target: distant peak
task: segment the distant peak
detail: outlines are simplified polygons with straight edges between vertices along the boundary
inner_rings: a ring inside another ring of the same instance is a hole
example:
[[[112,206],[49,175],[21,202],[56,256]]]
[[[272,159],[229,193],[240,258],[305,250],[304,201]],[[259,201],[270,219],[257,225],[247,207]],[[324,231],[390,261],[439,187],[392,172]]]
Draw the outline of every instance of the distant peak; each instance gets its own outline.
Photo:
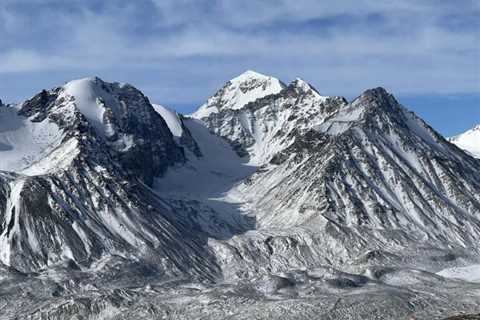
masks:
[[[477,124],[470,129],[457,135],[450,138],[448,139],[453,140],[461,139],[462,137],[471,135],[478,136],[480,133],[480,124]]]
[[[302,79],[303,78],[297,77],[296,76],[295,80],[292,81],[292,83],[300,86],[306,85],[309,86],[309,83]]]

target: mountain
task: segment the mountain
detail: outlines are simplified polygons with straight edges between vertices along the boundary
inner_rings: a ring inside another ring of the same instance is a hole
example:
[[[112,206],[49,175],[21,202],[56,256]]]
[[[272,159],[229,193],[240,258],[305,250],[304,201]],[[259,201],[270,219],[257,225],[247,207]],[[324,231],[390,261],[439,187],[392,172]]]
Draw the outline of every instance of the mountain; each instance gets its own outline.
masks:
[[[441,277],[455,273],[438,271],[480,261],[480,162],[449,142],[382,88],[368,89],[351,102],[342,97],[324,95],[299,77],[288,84],[270,76],[248,71],[226,83],[194,113],[184,116],[162,105],[155,104],[130,84],[109,83],[97,78],[80,79],[40,93],[18,105],[0,105],[0,302],[1,318],[78,319],[230,318],[235,319],[265,318],[385,319],[443,317],[454,311],[478,311],[480,285]]]
[[[338,107],[347,104],[346,99],[339,97],[323,97],[311,86],[301,79],[297,79],[287,86],[273,86],[281,91],[273,90],[265,90],[260,96],[257,91],[257,83],[262,83],[265,79],[276,84],[282,84],[279,80],[261,75],[255,80],[249,70],[247,72],[231,81],[236,83],[241,79],[249,79],[235,86],[246,88],[253,83],[251,90],[244,89],[244,95],[255,96],[255,101],[239,100],[234,97],[229,100],[225,97],[225,88],[229,88],[229,82],[193,114],[193,118],[202,120],[210,130],[219,136],[227,139],[240,156],[249,156],[251,164],[260,164],[290,143],[291,133],[295,130],[304,130],[310,126],[320,122],[327,113],[334,112]],[[217,112],[207,113],[202,111],[214,109]]]
[[[73,81],[48,91],[43,91],[21,104],[13,107],[0,107],[0,137],[2,160],[0,166],[0,190],[1,226],[0,231],[1,263],[25,272],[34,271],[70,261],[87,268],[100,259],[123,257],[130,263],[144,259],[146,265],[155,265],[155,269],[164,274],[188,273],[189,265],[193,274],[202,272],[215,273],[215,264],[202,244],[200,232],[190,232],[185,224],[148,186],[153,183],[153,177],[162,175],[170,166],[185,163],[184,149],[178,145],[163,118],[157,113],[143,94],[129,84],[107,83],[95,77]]]
[[[460,148],[466,151],[476,158],[480,158],[480,125],[478,125],[473,128],[459,135],[449,138],[448,140],[456,145]]]
[[[281,271],[301,265],[342,264],[346,261],[358,259],[366,252],[379,252],[385,256],[398,254],[398,243],[403,249],[420,245],[446,250],[453,246],[459,248],[469,247],[476,251],[480,229],[479,164],[453,146],[424,122],[399,104],[394,97],[381,88],[368,90],[349,104],[344,98],[321,96],[313,87],[298,78],[276,94],[266,96],[245,104],[230,107],[230,102],[220,107],[218,112],[199,117],[211,131],[227,140],[246,161],[259,167],[255,173],[228,191],[242,205],[242,209],[256,218],[256,231],[237,236],[227,243],[216,242],[228,265],[223,267],[237,275],[259,273],[258,268]]]

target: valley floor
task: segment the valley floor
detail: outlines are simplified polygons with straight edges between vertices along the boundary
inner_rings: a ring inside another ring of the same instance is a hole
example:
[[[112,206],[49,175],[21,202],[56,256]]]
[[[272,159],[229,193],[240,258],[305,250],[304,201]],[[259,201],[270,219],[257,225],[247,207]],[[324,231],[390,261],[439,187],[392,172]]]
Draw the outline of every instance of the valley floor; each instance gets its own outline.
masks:
[[[153,278],[145,279],[149,284],[139,285],[140,280],[135,278],[135,271],[129,276],[109,278],[105,275],[91,275],[80,272],[63,274],[57,270],[55,279],[46,274],[32,275],[2,275],[0,293],[0,319],[146,319],[342,319],[443,319],[450,316],[480,313],[480,284],[445,278],[427,272],[405,269],[392,269],[375,279],[363,275],[341,274],[325,279],[326,269],[294,272],[288,275],[264,277],[253,281],[233,283],[203,284],[180,280],[163,283]]]

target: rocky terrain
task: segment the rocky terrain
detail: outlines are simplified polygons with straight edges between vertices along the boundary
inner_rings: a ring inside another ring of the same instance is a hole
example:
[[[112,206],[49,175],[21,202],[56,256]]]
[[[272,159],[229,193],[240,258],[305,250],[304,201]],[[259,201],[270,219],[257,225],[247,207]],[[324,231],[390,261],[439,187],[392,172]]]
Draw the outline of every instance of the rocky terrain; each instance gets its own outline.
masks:
[[[473,139],[456,137],[448,141],[381,87],[368,90],[350,102],[341,97],[325,96],[300,78],[286,84],[275,78],[248,71],[228,82],[192,115],[181,115],[161,105],[152,104],[140,91],[128,84],[108,83],[98,78],[80,79],[40,93],[20,105],[0,105],[0,319],[438,319],[480,312],[479,246],[480,234],[480,160],[460,142]]]

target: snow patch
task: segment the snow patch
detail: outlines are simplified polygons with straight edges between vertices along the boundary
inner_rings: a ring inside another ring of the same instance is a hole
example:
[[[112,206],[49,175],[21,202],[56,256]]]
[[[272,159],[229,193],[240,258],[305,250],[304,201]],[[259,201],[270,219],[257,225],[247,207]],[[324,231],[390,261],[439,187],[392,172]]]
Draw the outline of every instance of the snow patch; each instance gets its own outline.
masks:
[[[61,143],[63,135],[61,130],[56,124],[51,122],[48,118],[40,122],[33,122],[26,118],[18,115],[18,108],[8,107],[0,107],[0,170],[6,171],[21,172],[27,174],[33,174],[34,172],[27,173],[28,168],[58,147]],[[42,173],[37,170],[33,170],[37,174]]]
[[[30,176],[46,174],[60,169],[65,169],[73,160],[79,153],[80,151],[78,147],[78,139],[72,138],[54,150],[43,158],[36,162],[32,163],[29,167],[22,171],[22,173]]]
[[[351,105],[343,109],[337,114],[331,118],[316,126],[313,126],[314,130],[334,136],[339,135],[348,130],[355,122],[360,120],[365,112],[364,108],[359,107],[355,105]]]
[[[460,267],[453,267],[442,270],[436,274],[446,278],[451,278],[458,279],[470,282],[480,283],[480,264],[476,264],[468,266]]]

